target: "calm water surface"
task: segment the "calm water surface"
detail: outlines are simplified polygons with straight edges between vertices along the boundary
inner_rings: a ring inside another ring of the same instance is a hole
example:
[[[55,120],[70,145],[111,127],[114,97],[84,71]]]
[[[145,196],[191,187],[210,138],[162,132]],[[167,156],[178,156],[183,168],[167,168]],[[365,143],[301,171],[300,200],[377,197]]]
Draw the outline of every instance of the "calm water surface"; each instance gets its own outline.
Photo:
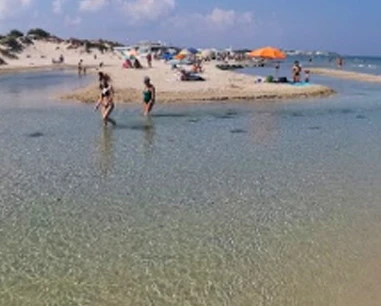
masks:
[[[69,90],[87,82],[69,74],[55,72],[0,76],[0,129],[0,305],[116,305],[363,305],[381,305],[381,162],[381,110],[380,89],[373,85],[323,79],[342,92],[340,96],[324,100],[298,101],[294,103],[236,104],[177,106],[158,105],[151,119],[142,118],[138,107],[116,107],[115,118],[119,124],[117,128],[102,128],[99,114],[89,105],[53,101],[50,97],[61,90]]]

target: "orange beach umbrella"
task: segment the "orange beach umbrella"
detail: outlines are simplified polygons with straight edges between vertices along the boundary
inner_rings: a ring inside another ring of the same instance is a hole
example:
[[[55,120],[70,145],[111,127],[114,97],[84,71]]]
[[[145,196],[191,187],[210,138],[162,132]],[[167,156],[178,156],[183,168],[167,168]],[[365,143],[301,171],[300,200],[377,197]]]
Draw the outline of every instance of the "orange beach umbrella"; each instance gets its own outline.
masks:
[[[258,57],[270,59],[276,59],[281,60],[286,58],[286,55],[280,50],[276,48],[270,47],[267,47],[263,48],[251,51],[248,55],[251,57]]]

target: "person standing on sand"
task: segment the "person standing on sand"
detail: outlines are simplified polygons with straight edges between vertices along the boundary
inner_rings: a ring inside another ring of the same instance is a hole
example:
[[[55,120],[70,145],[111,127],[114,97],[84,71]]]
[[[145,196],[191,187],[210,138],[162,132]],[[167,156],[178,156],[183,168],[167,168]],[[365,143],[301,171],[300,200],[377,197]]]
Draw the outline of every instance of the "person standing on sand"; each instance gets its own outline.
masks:
[[[279,76],[280,65],[278,61],[275,65],[275,75],[277,79]]]
[[[156,95],[155,88],[151,82],[149,77],[146,76],[144,79],[144,83],[145,87],[143,93],[144,112],[144,116],[146,116],[151,112],[155,102]]]
[[[152,68],[152,55],[153,54],[149,53],[147,55],[147,63],[149,68]]]
[[[95,107],[95,112],[102,104],[102,117],[104,125],[107,126],[107,125],[109,121],[112,125],[116,125],[116,121],[109,117],[114,109],[115,106],[113,100],[113,94],[114,92],[112,87],[108,81],[104,79],[103,80],[103,81],[100,87],[101,87],[101,93],[98,101]]]
[[[300,75],[302,71],[302,67],[300,65],[298,61],[295,61],[292,69],[293,81],[295,83],[300,82]]]

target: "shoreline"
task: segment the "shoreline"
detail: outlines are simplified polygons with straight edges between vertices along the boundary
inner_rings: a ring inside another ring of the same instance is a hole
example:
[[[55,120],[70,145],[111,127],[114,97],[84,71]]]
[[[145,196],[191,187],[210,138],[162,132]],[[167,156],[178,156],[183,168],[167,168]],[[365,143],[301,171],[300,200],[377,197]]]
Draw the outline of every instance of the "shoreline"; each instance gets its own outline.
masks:
[[[25,66],[12,66],[8,67],[6,66],[0,67],[0,75],[18,73],[38,72],[51,71],[60,71],[64,70],[71,71],[76,71],[77,69],[77,65],[69,64],[63,64],[55,65],[49,64],[51,65],[47,65]],[[97,71],[98,67],[99,66],[93,65],[88,65],[90,66],[86,66],[87,70],[87,73],[91,74],[92,73]]]

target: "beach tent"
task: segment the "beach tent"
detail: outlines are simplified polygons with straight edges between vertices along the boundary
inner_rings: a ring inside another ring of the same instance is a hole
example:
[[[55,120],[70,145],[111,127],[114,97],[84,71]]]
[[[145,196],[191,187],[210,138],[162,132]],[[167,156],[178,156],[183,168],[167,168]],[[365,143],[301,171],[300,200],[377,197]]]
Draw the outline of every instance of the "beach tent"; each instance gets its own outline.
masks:
[[[267,47],[255,50],[254,50],[247,54],[251,57],[257,57],[269,59],[282,60],[286,58],[286,54],[284,53],[280,50],[276,48],[270,47]]]

